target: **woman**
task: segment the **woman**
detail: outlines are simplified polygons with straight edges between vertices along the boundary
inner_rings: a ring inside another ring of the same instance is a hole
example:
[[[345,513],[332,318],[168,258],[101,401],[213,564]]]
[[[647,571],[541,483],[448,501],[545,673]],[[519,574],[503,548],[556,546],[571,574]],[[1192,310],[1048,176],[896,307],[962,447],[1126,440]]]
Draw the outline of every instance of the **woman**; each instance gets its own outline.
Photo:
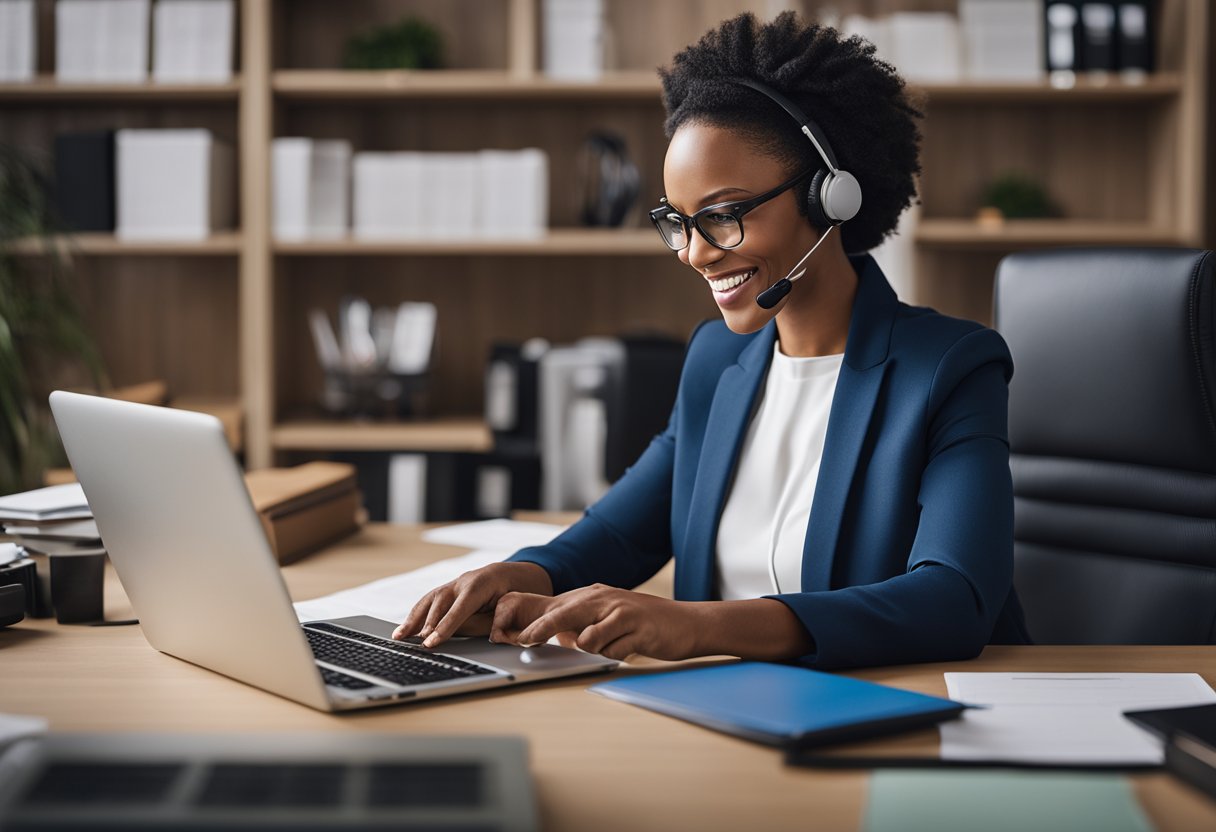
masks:
[[[424,596],[394,634],[400,639],[418,633],[431,648],[456,633],[488,632],[493,640],[532,645],[550,638],[616,659],[639,654],[670,660],[710,654],[796,662],[823,668],[971,658],[988,643],[1028,641],[1012,586],[1012,500],[1006,431],[1007,385],[1013,365],[1003,340],[991,329],[899,303],[876,264],[865,252],[889,234],[914,195],[919,133],[901,81],[868,44],[784,14],[765,26],[748,14],[729,20],[684,51],[662,73],[669,142],[664,168],[665,198],[650,216],[669,247],[708,284],[724,320],[703,324],[691,337],[671,422],[606,496],[557,540],[464,575]],[[675,555],[675,601],[631,592]]]

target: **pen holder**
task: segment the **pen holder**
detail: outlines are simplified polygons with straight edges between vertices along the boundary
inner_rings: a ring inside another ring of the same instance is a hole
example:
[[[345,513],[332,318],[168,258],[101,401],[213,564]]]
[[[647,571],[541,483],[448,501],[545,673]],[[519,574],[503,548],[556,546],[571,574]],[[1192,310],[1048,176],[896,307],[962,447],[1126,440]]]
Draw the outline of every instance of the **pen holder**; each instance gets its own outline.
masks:
[[[329,414],[345,418],[388,419],[414,419],[424,417],[429,410],[429,373],[409,374],[393,373],[386,370],[372,370],[365,372],[331,371],[326,373],[321,400],[322,407]]]
[[[57,621],[62,624],[95,622],[103,619],[104,581],[106,554],[50,555],[51,599]]]

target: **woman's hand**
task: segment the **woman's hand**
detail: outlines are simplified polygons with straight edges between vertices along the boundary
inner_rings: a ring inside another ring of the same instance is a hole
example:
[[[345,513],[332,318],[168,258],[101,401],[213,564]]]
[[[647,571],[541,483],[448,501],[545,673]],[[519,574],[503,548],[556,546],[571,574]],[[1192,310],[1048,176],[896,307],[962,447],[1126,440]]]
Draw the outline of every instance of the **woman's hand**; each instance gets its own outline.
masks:
[[[493,641],[529,645],[546,642],[555,635],[563,645],[619,660],[638,654],[665,660],[679,660],[697,655],[697,621],[695,605],[597,584],[552,597],[516,592],[503,595],[496,604],[490,637]]]
[[[552,584],[547,572],[536,564],[524,562],[496,563],[465,573],[456,579],[433,590],[422,597],[393,634],[393,638],[402,639],[417,634],[428,648],[436,646],[455,634],[468,635],[485,635],[489,633],[496,603],[507,593],[528,593],[540,597],[552,595]]]

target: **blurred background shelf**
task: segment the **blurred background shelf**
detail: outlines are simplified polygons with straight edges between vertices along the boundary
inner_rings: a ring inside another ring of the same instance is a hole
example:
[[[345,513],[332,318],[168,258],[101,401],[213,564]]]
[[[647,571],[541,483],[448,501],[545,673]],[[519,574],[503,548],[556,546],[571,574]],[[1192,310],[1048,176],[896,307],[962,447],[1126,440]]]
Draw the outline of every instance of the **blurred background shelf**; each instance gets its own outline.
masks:
[[[1140,222],[1077,220],[1007,220],[995,227],[966,219],[921,219],[914,238],[919,246],[943,249],[991,251],[1005,251],[1019,248],[1053,246],[1168,246],[1185,244],[1184,237],[1172,229],[1153,227]]]
[[[674,256],[651,229],[554,229],[544,236],[536,239],[403,240],[365,240],[350,238],[334,240],[276,241],[273,248],[276,254],[299,256],[336,255],[437,255],[448,256],[487,255],[538,255],[542,256],[587,255],[607,256],[648,255]]]
[[[392,70],[370,71],[330,70],[278,70],[273,73],[273,92],[281,99],[291,101],[343,101],[377,99],[405,100],[423,98],[450,100],[508,99],[594,100],[613,99],[659,101],[660,87],[656,74],[651,71],[626,71],[609,73],[597,80],[587,82],[558,80],[535,74],[520,74],[505,70]]]
[[[44,254],[48,243],[57,251],[67,255],[114,256],[216,256],[237,255],[241,252],[242,238],[240,232],[221,232],[213,235],[204,240],[192,241],[125,240],[108,233],[81,233],[52,238],[48,241],[27,239],[18,241],[12,248],[15,253],[27,256]]]
[[[491,431],[480,417],[448,417],[422,421],[387,423],[364,421],[346,421],[303,420],[280,423],[272,430],[272,441],[276,449],[282,451],[345,451],[452,452],[478,453],[490,451],[493,445]]]
[[[219,84],[138,83],[134,84],[94,83],[68,83],[57,81],[53,75],[40,75],[30,82],[0,82],[0,103],[11,104],[51,102],[65,103],[132,104],[179,104],[193,102],[237,102],[241,88],[239,75],[229,82]]]

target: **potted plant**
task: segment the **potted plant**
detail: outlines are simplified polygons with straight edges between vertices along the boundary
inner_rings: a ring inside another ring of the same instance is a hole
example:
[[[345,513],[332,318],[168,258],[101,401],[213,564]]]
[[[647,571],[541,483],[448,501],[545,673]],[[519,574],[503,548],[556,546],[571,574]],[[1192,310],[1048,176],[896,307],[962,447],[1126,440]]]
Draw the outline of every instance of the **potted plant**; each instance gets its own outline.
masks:
[[[69,284],[69,261],[51,236],[55,229],[44,179],[28,158],[13,148],[0,144],[0,495],[41,486],[44,469],[63,464],[63,452],[46,402],[53,374],[67,362],[82,362],[95,383],[102,386],[105,376],[99,353],[87,330]],[[17,244],[37,246],[36,252],[16,252]]]

